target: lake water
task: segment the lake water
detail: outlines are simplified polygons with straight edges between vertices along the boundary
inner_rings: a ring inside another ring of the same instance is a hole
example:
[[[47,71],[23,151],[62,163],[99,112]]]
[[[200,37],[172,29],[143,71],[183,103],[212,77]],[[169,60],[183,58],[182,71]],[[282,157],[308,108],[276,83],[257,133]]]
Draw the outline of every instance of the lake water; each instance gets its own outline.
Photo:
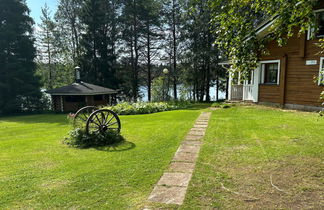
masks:
[[[142,100],[143,101],[145,102],[148,101],[147,89],[148,88],[143,86],[141,87],[140,88],[140,92],[143,97]],[[210,96],[212,101],[216,101],[216,85],[210,88]],[[222,91],[219,91],[219,99],[225,99],[226,97],[226,93]]]

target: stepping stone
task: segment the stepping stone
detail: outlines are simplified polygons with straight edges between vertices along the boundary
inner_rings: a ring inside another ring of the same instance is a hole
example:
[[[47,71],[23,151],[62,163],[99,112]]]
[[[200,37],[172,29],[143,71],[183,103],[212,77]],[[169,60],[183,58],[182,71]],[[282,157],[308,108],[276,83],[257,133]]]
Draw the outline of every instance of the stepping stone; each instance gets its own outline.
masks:
[[[177,152],[174,157],[173,160],[173,161],[186,162],[190,162],[194,163],[198,157],[198,154],[190,153]]]
[[[195,164],[194,163],[178,162],[171,162],[170,166],[169,171],[176,172],[180,172],[193,173],[195,166]]]
[[[201,140],[205,134],[209,119],[211,113],[202,113],[197,120],[194,126],[187,135],[184,140],[181,144],[176,152],[168,170],[162,176],[153,190],[148,199],[149,201],[162,203],[167,204],[173,204],[182,205],[185,198],[185,195],[195,167],[195,163],[198,157],[200,149],[201,144],[202,144]]]
[[[210,117],[206,116],[201,116],[196,119],[198,120],[209,120]]]
[[[187,134],[189,135],[200,136],[204,136],[205,135],[205,131],[191,131]]]
[[[205,132],[207,130],[204,128],[191,128],[191,131],[198,131]]]
[[[185,145],[197,145],[198,146],[202,144],[202,142],[201,141],[187,140],[185,141],[183,141],[182,144]]]
[[[187,135],[185,138],[185,140],[188,140],[191,141],[189,140],[194,141],[201,140],[202,138],[202,136],[192,135]]]
[[[157,184],[157,185],[164,186],[177,186],[184,187],[188,186],[190,180],[192,175],[191,173],[181,173],[177,172],[169,173],[171,172],[167,172],[165,173],[164,173]]]
[[[197,125],[207,125],[208,127],[208,122],[200,121],[198,121],[194,124]]]
[[[195,154],[199,153],[200,147],[201,146],[189,145],[182,145],[178,148],[177,152],[191,153],[195,153]]]
[[[198,120],[197,119],[196,124],[199,123],[207,123],[208,125],[208,120]]]
[[[211,112],[206,112],[208,113],[203,113],[199,116],[205,116],[210,117],[211,116]]]
[[[162,203],[167,204],[173,204],[182,205],[184,200],[187,188],[188,187],[178,187],[174,186],[170,187],[166,186],[155,186],[149,198],[150,201]]]
[[[207,128],[209,126],[207,125],[196,124],[195,123],[194,128]]]

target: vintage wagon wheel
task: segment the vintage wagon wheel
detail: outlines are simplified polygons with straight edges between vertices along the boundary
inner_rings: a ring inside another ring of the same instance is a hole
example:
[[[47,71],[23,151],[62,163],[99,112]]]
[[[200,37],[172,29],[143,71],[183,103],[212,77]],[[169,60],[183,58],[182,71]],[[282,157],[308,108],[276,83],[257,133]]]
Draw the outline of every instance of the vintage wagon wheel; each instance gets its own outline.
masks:
[[[73,125],[76,127],[77,126],[87,125],[86,124],[86,123],[89,117],[92,113],[98,109],[97,107],[93,106],[87,106],[85,107],[84,107],[77,111],[74,117]]]
[[[92,113],[89,117],[87,121],[86,127],[86,131],[88,135],[91,134],[103,134],[109,131],[110,130],[114,130],[118,132],[119,133],[121,129],[121,125],[120,120],[117,114],[114,112],[110,110],[106,109],[101,109]]]

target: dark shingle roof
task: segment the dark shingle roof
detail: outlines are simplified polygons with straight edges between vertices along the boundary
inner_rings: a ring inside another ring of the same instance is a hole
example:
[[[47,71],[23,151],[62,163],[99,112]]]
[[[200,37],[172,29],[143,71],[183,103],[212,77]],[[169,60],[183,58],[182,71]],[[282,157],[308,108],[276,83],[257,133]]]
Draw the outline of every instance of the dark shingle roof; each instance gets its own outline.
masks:
[[[46,93],[53,95],[96,95],[111,94],[115,94],[118,92],[115,90],[111,89],[95,85],[83,82],[79,82],[81,83],[74,83],[70,85],[58,88],[51,90],[46,91]]]

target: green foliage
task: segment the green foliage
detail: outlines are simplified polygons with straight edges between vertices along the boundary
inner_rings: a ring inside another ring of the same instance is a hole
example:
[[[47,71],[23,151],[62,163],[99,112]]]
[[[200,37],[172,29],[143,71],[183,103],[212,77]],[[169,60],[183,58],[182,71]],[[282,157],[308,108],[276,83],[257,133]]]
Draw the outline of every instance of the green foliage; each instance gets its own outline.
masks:
[[[68,145],[79,148],[83,148],[96,147],[112,145],[113,144],[118,143],[124,140],[122,136],[117,132],[113,130],[110,130],[102,134],[90,134],[90,135],[86,133],[85,129],[81,128],[73,128],[69,133],[67,138],[66,136],[63,142]]]
[[[119,29],[117,20],[120,18],[120,13],[118,13],[121,5],[119,1],[97,0],[86,0],[82,5],[80,13],[80,21],[83,27],[83,31],[80,39],[80,48],[82,52],[78,60],[81,66],[81,77],[86,79],[89,82],[111,88],[117,88],[119,79],[116,76],[116,58],[117,60],[116,52],[117,54],[116,47]]]
[[[320,39],[319,42],[318,44],[317,42],[317,46],[321,48],[321,50],[320,54],[323,54],[324,52],[324,39]]]
[[[220,102],[214,102],[211,106],[211,107],[225,109],[230,108],[234,105],[232,104],[224,103]]]
[[[38,109],[39,101],[41,97],[39,79],[35,74],[35,66],[34,59],[36,56],[36,50],[34,46],[33,29],[32,30],[33,20],[28,16],[29,10],[23,0],[1,0],[0,3],[0,65],[0,114],[6,114],[15,112],[30,111],[34,111]]]
[[[171,97],[169,93],[170,90],[169,85],[168,77],[165,75],[163,76],[161,76],[154,79],[152,85],[152,100],[157,102],[162,101],[166,101],[170,100]]]
[[[110,107],[106,108],[109,109],[115,112],[120,115],[126,115],[147,114],[160,112],[188,108],[190,105],[190,103],[185,101],[175,101],[173,102],[167,102],[169,103],[163,102],[148,102],[128,103],[126,102],[118,104],[118,105]]]
[[[73,70],[76,65],[81,66],[81,78],[88,82],[119,90],[123,93],[121,97],[127,101],[136,101],[141,97],[139,92],[142,86],[147,87],[149,101],[158,101],[170,100],[171,96],[175,97],[179,94],[183,97],[176,97],[181,99],[189,98],[193,100],[210,100],[209,91],[217,75],[220,81],[224,81],[225,71],[217,65],[219,52],[213,44],[215,37],[211,32],[213,25],[209,23],[211,18],[211,11],[207,6],[209,1],[183,0],[134,0],[130,1],[114,0],[58,0],[58,8],[53,20],[46,6],[43,10],[43,30],[39,33],[44,38],[39,41],[39,49],[44,59],[39,64],[38,73],[41,77],[45,88],[55,87],[70,83],[73,76]],[[164,94],[160,94],[161,89],[152,87],[154,78],[160,77],[163,68],[169,68],[168,84],[174,91],[165,90]],[[155,92],[155,99],[151,100],[151,90]],[[48,57],[52,58],[52,62],[44,64]],[[42,49],[45,43],[52,49]],[[179,91],[179,87],[186,87],[186,89]],[[57,63],[53,56],[58,57]]]
[[[214,44],[216,37],[212,30],[214,30],[217,25],[211,23],[210,21],[212,17],[212,11],[208,6],[208,1],[189,0],[184,8],[185,8],[183,26],[182,28],[183,38],[188,40],[187,49],[180,58],[181,60],[181,72],[180,77],[182,82],[187,86],[191,86],[191,91],[194,92],[193,98],[199,101],[204,101],[202,100],[210,101],[210,87],[213,81],[217,80],[220,81],[220,78],[225,78],[226,70],[219,65],[215,65],[215,63],[219,63],[219,58],[220,52],[218,46]]]

